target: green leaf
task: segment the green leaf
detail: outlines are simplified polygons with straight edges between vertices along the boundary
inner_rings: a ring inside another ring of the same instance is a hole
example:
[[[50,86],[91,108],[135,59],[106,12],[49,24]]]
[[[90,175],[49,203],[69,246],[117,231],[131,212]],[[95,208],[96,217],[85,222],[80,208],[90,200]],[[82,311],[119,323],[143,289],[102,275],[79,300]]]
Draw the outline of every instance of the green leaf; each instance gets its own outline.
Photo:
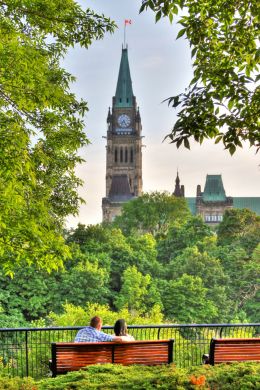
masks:
[[[188,139],[186,138],[184,138],[184,144],[185,148],[190,149],[190,144]]]
[[[183,36],[186,32],[186,28],[181,29],[178,33],[177,36],[176,40],[177,39],[178,39]]]
[[[162,13],[163,12],[159,11],[156,13],[156,17],[155,18],[156,22],[157,22],[161,19]]]
[[[221,135],[215,138],[215,142],[216,144],[220,142],[221,140],[222,142],[223,136]]]

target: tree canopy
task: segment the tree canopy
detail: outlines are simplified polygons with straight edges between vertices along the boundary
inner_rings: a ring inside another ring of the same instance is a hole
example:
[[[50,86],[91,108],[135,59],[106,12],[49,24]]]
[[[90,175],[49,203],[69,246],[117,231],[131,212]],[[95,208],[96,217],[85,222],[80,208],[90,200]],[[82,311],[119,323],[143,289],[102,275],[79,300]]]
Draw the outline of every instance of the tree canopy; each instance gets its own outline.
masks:
[[[186,220],[190,214],[187,204],[184,198],[177,198],[166,192],[160,192],[156,191],[151,193],[145,193],[138,197],[128,202],[123,205],[121,215],[115,218],[115,225],[119,227],[126,235],[134,232],[145,233],[151,233],[158,236],[166,234],[172,223],[177,220]]]
[[[171,22],[176,18],[181,28],[176,38],[186,37],[190,44],[193,61],[194,76],[185,92],[167,99],[170,106],[179,108],[177,120],[168,136],[171,142],[179,146],[183,144],[186,148],[190,148],[190,138],[201,143],[208,138],[215,139],[215,143],[222,142],[232,155],[238,147],[242,147],[243,141],[247,141],[258,150],[260,146],[260,111],[259,60],[260,56],[259,41],[260,28],[259,21],[259,0],[253,0],[249,2],[242,0],[199,0],[195,1],[187,0],[143,0],[140,12],[149,9],[154,10],[156,22],[163,17],[168,17]]]
[[[0,190],[1,194],[0,207],[0,263],[6,272],[12,273],[15,264],[25,261],[29,263],[33,262],[49,270],[62,265],[62,260],[70,255],[61,234],[62,223],[68,214],[76,214],[81,200],[76,189],[82,183],[75,175],[75,166],[82,161],[76,150],[89,142],[84,132],[83,116],[88,107],[84,101],[78,101],[74,94],[70,92],[70,84],[75,78],[60,66],[60,62],[69,47],[78,44],[87,48],[93,40],[102,38],[106,32],[112,32],[115,26],[113,22],[89,9],[84,12],[74,0],[36,0],[32,1],[22,0],[0,1],[0,151]]]

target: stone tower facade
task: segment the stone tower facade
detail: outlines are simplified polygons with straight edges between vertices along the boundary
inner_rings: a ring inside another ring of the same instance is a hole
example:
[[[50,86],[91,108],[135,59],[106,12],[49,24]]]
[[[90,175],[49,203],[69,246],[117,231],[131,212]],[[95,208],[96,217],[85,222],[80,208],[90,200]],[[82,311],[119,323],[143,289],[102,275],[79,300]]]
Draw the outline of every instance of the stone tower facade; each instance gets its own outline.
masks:
[[[112,110],[109,108],[107,119],[107,127],[106,164],[106,197],[102,199],[103,221],[112,222],[116,215],[120,215],[122,205],[131,199],[140,196],[142,192],[142,140],[141,133],[142,129],[140,113],[136,102],[136,98],[133,93],[128,57],[128,49],[123,47],[116,90],[116,93],[112,100]]]

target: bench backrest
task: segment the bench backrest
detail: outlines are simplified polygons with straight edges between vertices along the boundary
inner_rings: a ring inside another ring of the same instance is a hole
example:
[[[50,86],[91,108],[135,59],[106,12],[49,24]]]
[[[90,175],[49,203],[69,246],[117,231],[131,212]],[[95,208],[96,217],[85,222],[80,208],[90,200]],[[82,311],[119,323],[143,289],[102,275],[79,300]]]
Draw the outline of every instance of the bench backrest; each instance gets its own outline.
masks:
[[[209,364],[213,365],[215,364],[227,362],[252,361],[260,361],[260,338],[252,338],[240,339],[229,338],[225,339],[212,339],[210,345]]]
[[[71,371],[75,371],[85,366],[93,364],[114,363],[126,365],[134,364],[155,365],[171,363],[173,360],[173,346],[174,340],[170,339],[171,340],[161,340],[135,341],[119,343],[108,342],[96,343],[87,343],[83,342],[79,343],[52,343],[52,362],[51,367],[53,376]]]

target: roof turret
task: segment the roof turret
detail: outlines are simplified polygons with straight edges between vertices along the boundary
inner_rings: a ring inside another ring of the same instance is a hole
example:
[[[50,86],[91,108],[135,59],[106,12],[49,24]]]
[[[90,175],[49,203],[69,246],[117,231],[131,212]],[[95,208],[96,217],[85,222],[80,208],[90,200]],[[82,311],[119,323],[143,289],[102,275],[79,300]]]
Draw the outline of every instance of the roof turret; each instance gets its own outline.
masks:
[[[202,195],[203,199],[203,201],[226,201],[226,196],[222,180],[222,176],[220,175],[207,175],[206,180],[204,191]]]
[[[180,180],[179,175],[177,170],[177,175],[175,181],[175,189],[173,193],[174,196],[179,197],[184,197],[184,185],[180,186]]]

